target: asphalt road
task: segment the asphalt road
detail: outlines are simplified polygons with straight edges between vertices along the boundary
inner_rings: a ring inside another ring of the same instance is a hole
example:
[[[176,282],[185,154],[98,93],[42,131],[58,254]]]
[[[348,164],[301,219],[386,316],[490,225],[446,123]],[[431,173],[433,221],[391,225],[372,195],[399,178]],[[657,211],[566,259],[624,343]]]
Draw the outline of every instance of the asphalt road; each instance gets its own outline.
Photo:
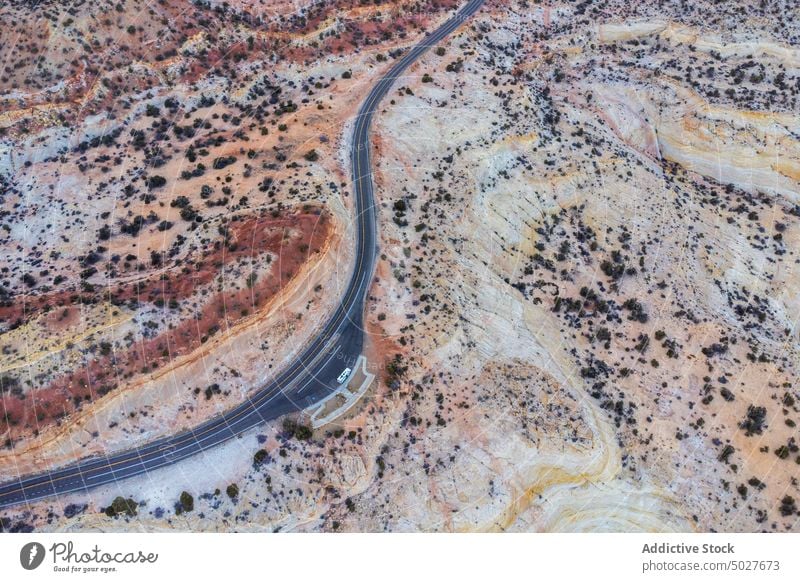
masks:
[[[51,496],[85,490],[158,469],[199,453],[234,438],[267,421],[307,407],[324,398],[338,387],[337,378],[345,367],[352,367],[363,349],[362,322],[365,300],[373,275],[377,252],[375,211],[371,170],[369,131],[375,111],[398,77],[429,48],[442,40],[479,9],[485,0],[470,0],[459,12],[408,52],[373,87],[361,106],[354,126],[351,159],[357,232],[355,266],[342,300],[320,333],[290,365],[246,402],[194,428],[118,454],[100,457],[91,457],[48,473],[9,480],[9,475],[0,476],[0,507],[18,505]]]

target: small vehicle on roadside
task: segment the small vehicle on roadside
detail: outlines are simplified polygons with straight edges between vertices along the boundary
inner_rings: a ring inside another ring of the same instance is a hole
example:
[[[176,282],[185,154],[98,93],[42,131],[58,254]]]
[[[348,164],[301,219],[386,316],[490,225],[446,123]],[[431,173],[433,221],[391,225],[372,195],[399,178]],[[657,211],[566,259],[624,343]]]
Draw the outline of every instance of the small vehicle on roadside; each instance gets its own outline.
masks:
[[[341,384],[348,378],[352,371],[351,368],[347,367],[341,373],[338,377],[337,380],[338,383]]]

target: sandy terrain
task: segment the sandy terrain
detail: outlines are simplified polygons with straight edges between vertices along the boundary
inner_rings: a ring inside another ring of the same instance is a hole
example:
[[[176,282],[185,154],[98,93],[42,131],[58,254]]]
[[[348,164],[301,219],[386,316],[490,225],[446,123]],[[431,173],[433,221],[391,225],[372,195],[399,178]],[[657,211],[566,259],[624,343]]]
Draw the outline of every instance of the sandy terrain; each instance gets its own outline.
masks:
[[[368,361],[380,380],[347,416],[309,435],[280,420],[209,453],[139,479],[2,513],[4,529],[78,530],[516,531],[797,531],[800,466],[797,384],[800,214],[799,67],[796,7],[742,3],[671,5],[642,2],[493,2],[400,80],[376,117],[374,161],[380,217],[380,260],[367,308]],[[191,423],[239,400],[306,340],[332,304],[349,268],[347,138],[359,97],[392,60],[392,53],[444,17],[448,4],[416,12],[398,36],[381,35],[390,7],[360,8],[344,3],[259,27],[246,19],[213,35],[188,30],[173,63],[155,65],[168,80],[137,90],[110,120],[88,106],[75,108],[33,89],[20,72],[6,73],[4,220],[6,312],[2,337],[3,399],[13,416],[66,375],[89,370],[109,342],[112,354],[170,337],[172,328],[219,302],[219,294],[245,292],[251,269],[272,275],[262,300],[221,310],[220,318],[201,318],[199,345],[187,340],[145,372],[138,370],[103,397],[71,404],[64,414],[7,426],[1,473],[56,465],[90,451],[120,448]],[[210,252],[225,235],[216,225],[236,215],[267,228],[272,220],[291,222],[289,243],[277,251],[268,235],[241,257],[229,256],[210,279],[174,292],[178,308],[166,315],[145,292],[136,305],[112,301],[114,293],[158,279]],[[148,103],[166,114],[170,97],[180,104],[170,118],[199,131],[150,151],[159,120],[148,116]],[[194,55],[248,41],[247,26],[264,52],[210,68]],[[137,501],[137,515],[110,517],[102,512],[117,495]],[[114,143],[70,149],[94,136],[108,135],[123,118],[128,123]],[[247,95],[269,93],[281,86],[278,101],[255,113]],[[94,273],[80,279],[92,250],[103,257]],[[286,251],[291,273],[268,271]],[[179,499],[184,490],[194,497],[194,509],[184,512]],[[203,176],[179,178],[201,162],[208,168]],[[200,211],[202,222],[180,218],[186,207]],[[138,216],[144,220],[135,237],[123,232]],[[318,231],[301,226],[312,215],[325,224]],[[165,252],[164,265],[152,265],[152,251]],[[216,95],[215,104],[199,109],[202,95]],[[110,240],[97,239],[104,223],[111,227]],[[146,132],[141,150],[130,130]],[[66,106],[71,126],[55,121]],[[165,176],[166,184],[149,186],[152,175]]]

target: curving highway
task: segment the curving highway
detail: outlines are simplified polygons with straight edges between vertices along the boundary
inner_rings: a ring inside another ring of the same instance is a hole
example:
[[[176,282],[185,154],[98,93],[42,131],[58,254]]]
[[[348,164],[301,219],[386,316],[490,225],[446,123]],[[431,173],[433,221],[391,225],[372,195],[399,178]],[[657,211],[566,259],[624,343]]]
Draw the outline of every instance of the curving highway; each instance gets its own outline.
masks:
[[[398,77],[430,47],[442,40],[479,9],[485,0],[470,0],[455,15],[408,52],[374,85],[359,110],[353,131],[351,164],[357,232],[355,266],[342,300],[319,334],[291,364],[246,402],[194,428],[121,453],[102,457],[92,457],[47,473],[9,480],[0,475],[0,507],[18,505],[51,496],[85,490],[158,469],[199,453],[234,438],[267,421],[316,403],[338,387],[337,377],[345,367],[352,367],[362,350],[363,340],[362,322],[365,300],[373,274],[377,251],[375,211],[371,170],[369,130],[375,111]]]

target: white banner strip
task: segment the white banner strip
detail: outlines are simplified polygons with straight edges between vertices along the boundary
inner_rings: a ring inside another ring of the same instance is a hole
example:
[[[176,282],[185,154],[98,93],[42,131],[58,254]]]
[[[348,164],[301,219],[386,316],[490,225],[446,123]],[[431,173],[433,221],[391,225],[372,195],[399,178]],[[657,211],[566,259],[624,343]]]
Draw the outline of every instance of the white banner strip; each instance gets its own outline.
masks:
[[[91,579],[140,582],[147,579],[248,580],[335,580],[362,581],[391,580],[561,580],[798,580],[800,575],[800,534],[572,534],[109,534],[10,534],[0,536],[0,570],[3,580]]]

